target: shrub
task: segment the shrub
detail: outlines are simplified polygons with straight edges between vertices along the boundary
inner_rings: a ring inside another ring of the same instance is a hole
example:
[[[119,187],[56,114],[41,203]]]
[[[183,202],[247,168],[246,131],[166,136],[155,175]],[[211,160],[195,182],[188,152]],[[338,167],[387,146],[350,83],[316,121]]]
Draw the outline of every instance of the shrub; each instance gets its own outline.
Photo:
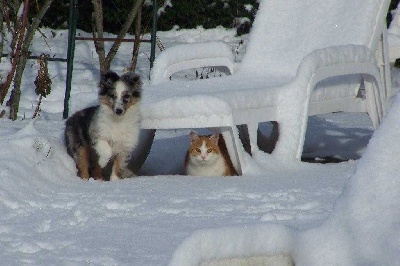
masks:
[[[237,22],[243,22],[245,24],[252,21],[258,6],[257,0],[171,0],[167,1],[158,1],[159,14],[158,25],[158,30],[169,30],[176,26],[183,29],[195,28],[200,25],[206,28],[213,28],[220,25],[227,28],[238,27],[243,24]],[[104,20],[104,30],[108,32],[117,33],[131,7],[134,1],[118,0],[103,0]],[[46,26],[52,28],[66,28],[68,24],[68,20],[69,0],[55,0],[42,22],[42,26]],[[92,32],[91,23],[91,14],[93,10],[91,1],[79,1],[77,27],[88,32]],[[150,31],[152,18],[152,0],[146,0],[143,5],[142,14],[143,19],[142,28],[146,31]],[[35,9],[34,6],[35,2],[31,1],[33,14]]]

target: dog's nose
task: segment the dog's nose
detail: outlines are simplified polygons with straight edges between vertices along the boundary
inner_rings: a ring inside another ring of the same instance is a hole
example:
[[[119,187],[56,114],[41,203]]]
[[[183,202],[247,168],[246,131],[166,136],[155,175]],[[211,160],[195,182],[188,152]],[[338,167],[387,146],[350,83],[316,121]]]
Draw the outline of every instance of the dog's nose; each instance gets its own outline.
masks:
[[[123,111],[123,110],[119,108],[115,110],[115,113],[118,115],[122,115]]]

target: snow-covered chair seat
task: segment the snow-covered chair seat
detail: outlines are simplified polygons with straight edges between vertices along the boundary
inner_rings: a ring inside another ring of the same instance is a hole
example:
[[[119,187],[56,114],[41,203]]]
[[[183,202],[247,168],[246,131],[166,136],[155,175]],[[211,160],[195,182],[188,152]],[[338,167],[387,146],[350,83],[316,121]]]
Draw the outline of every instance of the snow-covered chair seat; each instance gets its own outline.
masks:
[[[389,4],[388,0],[344,0],[330,1],[308,0],[299,1],[295,0],[282,1],[262,0],[250,34],[246,51],[238,70],[231,75],[219,78],[188,81],[170,81],[169,76],[174,73],[173,69],[181,69],[180,64],[190,68],[202,66],[222,66],[232,72],[234,62],[226,52],[228,48],[222,44],[210,43],[181,45],[165,51],[156,59],[151,78],[151,84],[144,89],[142,109],[142,127],[155,129],[219,127],[232,137],[228,148],[239,173],[244,164],[242,149],[238,136],[236,125],[247,125],[252,152],[256,149],[256,140],[258,123],[268,121],[277,121],[279,125],[279,139],[273,154],[287,160],[300,158],[302,152],[307,123],[308,115],[320,114],[339,111],[360,112],[368,112],[375,127],[379,124],[383,114],[386,96],[387,66],[387,56],[382,38],[385,28],[384,21]],[[375,55],[377,49],[381,57],[380,62],[384,62],[380,69],[377,65]],[[210,65],[204,58],[210,57]],[[381,74],[385,81],[381,82]]]

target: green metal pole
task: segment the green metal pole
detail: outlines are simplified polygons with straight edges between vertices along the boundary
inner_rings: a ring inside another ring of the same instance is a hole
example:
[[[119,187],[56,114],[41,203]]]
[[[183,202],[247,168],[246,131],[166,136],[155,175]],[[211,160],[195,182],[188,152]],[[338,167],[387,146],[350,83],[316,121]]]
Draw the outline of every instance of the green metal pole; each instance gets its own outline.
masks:
[[[64,119],[68,118],[69,114],[69,104],[71,87],[72,79],[73,64],[75,47],[76,28],[77,20],[77,14],[78,0],[70,0],[69,15],[69,25],[68,40],[67,63],[67,68],[66,87],[64,101],[64,106],[63,117]]]
[[[152,23],[151,40],[151,45],[150,64],[150,69],[152,69],[154,60],[155,60],[155,53],[156,41],[157,23],[157,1],[155,0],[153,0],[153,19]]]

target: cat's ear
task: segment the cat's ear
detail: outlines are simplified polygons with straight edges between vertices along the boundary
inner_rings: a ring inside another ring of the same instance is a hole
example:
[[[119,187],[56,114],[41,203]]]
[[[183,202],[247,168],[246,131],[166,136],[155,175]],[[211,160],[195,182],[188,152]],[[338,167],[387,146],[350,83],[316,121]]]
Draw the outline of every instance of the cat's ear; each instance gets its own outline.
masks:
[[[215,133],[213,134],[208,138],[211,140],[216,144],[214,145],[218,145],[218,142],[220,134]]]
[[[192,142],[198,139],[199,139],[199,137],[197,133],[193,131],[191,131],[189,135],[190,135],[190,141]]]

